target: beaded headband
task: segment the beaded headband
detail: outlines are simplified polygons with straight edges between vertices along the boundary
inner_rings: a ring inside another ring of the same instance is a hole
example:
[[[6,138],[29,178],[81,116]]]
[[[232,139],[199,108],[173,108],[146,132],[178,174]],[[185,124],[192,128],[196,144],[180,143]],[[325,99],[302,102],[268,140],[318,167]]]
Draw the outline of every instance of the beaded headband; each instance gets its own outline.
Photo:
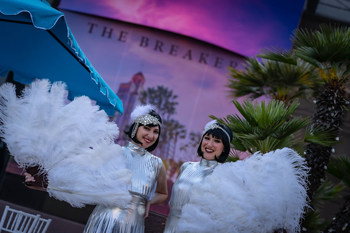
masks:
[[[132,130],[131,137],[132,138],[134,138],[136,134],[137,130],[139,126],[139,124],[146,125],[151,125],[149,124],[156,125],[157,125],[161,127],[161,124],[159,120],[155,117],[149,114],[145,114],[145,115],[140,116],[136,118],[134,122],[135,124]]]
[[[203,135],[205,135],[205,134],[208,130],[217,128],[223,131],[227,137],[228,138],[228,142],[232,141],[230,139],[230,137],[226,130],[219,125],[215,123],[211,123],[213,124],[208,125],[203,132]]]

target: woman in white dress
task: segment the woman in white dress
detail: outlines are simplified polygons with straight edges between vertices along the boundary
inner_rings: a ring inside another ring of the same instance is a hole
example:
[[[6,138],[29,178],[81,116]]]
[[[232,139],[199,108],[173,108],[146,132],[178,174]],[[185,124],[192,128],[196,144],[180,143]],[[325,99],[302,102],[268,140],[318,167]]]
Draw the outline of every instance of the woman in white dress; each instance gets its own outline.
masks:
[[[167,199],[166,173],[162,160],[150,153],[157,147],[162,125],[161,117],[156,112],[153,106],[148,105],[136,107],[130,116],[131,126],[127,134],[130,139],[129,143],[123,147],[113,142],[119,134],[118,126],[109,120],[108,116],[86,97],[79,97],[65,104],[65,85],[61,83],[50,83],[46,80],[37,80],[25,89],[21,97],[16,97],[14,85],[7,84],[0,86],[0,135],[7,144],[10,152],[21,167],[28,168],[37,166],[39,174],[45,182],[41,182],[31,188],[44,190],[56,199],[65,201],[75,207],[81,207],[87,204],[97,205],[89,219],[84,232],[89,233],[144,233],[144,218],[147,217],[150,205],[163,202]],[[36,176],[26,173],[25,183],[35,182]]]
[[[153,110],[147,106],[143,106],[135,109],[131,115],[132,120],[132,124],[127,134],[131,140],[127,146],[123,147],[123,152],[127,161],[127,166],[132,172],[132,179],[129,191],[132,196],[131,202],[127,208],[121,208],[117,206],[112,206],[98,205],[91,214],[85,228],[84,233],[144,233],[144,218],[148,216],[149,206],[152,204],[157,204],[165,201],[167,197],[166,172],[162,160],[150,153],[157,147],[161,128],[161,117]]]
[[[170,203],[170,210],[165,229],[165,233],[189,233],[193,232],[210,233],[247,233],[300,232],[300,220],[307,206],[306,181],[308,169],[305,160],[292,149],[285,148],[264,154],[257,152],[244,160],[224,163],[229,153],[232,133],[229,128],[222,124],[212,121],[205,126],[201,142],[198,147],[197,154],[202,157],[200,162],[188,162],[183,164],[179,175],[173,187]]]
[[[210,122],[206,127],[196,153],[202,158],[199,162],[187,162],[182,165],[180,169],[180,173],[172,189],[172,193],[169,205],[170,205],[170,212],[168,216],[164,233],[173,233],[177,232],[177,228],[181,214],[183,206],[189,202],[192,190],[194,184],[203,183],[204,178],[211,174],[217,165],[226,161],[230,151],[230,143],[232,139],[232,132],[227,126],[219,123]]]

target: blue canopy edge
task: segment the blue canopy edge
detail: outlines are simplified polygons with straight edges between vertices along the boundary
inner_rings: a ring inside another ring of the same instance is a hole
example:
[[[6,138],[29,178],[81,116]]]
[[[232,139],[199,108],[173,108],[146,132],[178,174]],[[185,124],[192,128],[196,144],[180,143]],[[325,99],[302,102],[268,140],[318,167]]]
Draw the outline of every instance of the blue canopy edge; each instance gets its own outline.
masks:
[[[74,51],[76,55],[79,59],[82,62],[89,68],[90,74],[91,79],[98,85],[100,92],[105,95],[108,99],[110,104],[118,111],[122,114],[123,114],[123,106],[122,102],[119,98],[98,73],[84,54],[82,50],[80,48],[77,42],[74,38],[72,33],[68,26],[67,27],[67,31],[70,44],[71,47]],[[112,114],[107,114],[110,115],[114,115],[114,113]]]
[[[6,16],[11,16],[25,14],[29,14],[32,25],[36,28],[44,30],[49,30],[54,29],[55,26],[62,27],[64,26],[64,30],[66,31],[67,43],[69,46],[71,51],[78,60],[90,73],[90,77],[94,82],[99,92],[107,98],[110,105],[103,101],[95,99],[97,105],[106,112],[109,116],[113,116],[117,110],[121,114],[123,114],[123,106],[122,102],[119,98],[103,79],[89,61],[79,46],[66,22],[63,13],[51,7],[46,1],[34,0],[2,0],[0,7],[0,13]],[[20,72],[16,71],[14,75],[15,80],[22,83],[27,84],[34,80],[36,77],[28,77]],[[67,84],[68,90],[70,92],[68,96],[71,99],[82,94],[76,93],[69,90],[69,84]],[[90,97],[89,94],[84,94]]]

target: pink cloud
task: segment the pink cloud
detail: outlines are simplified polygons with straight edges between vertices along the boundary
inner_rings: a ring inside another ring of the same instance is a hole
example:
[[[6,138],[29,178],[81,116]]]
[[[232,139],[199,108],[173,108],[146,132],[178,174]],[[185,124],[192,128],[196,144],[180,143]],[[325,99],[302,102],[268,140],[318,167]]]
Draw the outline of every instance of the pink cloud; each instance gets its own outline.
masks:
[[[289,44],[289,34],[285,35],[281,39],[281,34],[285,26],[274,16],[279,13],[270,9],[271,5],[261,1],[220,1],[213,4],[213,1],[199,0],[186,1],[146,0],[120,0],[116,1],[108,0],[62,0],[60,7],[73,9],[99,15],[170,31],[199,39],[238,53],[249,56],[253,56],[267,48],[284,46]]]

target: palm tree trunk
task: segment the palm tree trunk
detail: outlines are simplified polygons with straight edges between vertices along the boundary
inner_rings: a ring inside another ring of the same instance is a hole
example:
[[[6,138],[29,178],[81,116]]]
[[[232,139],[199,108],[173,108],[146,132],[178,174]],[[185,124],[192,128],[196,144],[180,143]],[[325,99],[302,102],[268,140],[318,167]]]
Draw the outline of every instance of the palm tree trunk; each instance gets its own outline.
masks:
[[[309,183],[308,196],[311,200],[314,194],[324,180],[326,171],[325,169],[330,159],[331,153],[331,147],[327,147],[311,143],[307,145],[307,148],[305,152],[305,157],[310,170],[308,178]]]
[[[350,199],[347,199],[345,202],[343,207],[340,212],[339,211],[335,217],[329,225],[324,232],[329,232],[350,233]]]
[[[340,129],[343,119],[345,113],[346,97],[346,92],[345,92],[342,84],[338,82],[330,82],[325,84],[325,86],[319,90],[319,93],[317,97],[316,108],[316,112],[313,117],[313,126],[319,127],[323,127],[326,129],[331,130],[335,133],[335,137],[339,136]],[[330,157],[332,153],[332,148],[318,145],[310,143],[312,144],[308,144],[305,153],[305,157],[308,164],[310,168],[309,179],[309,186],[308,195],[311,200],[315,192],[323,181],[325,177],[325,173]]]

